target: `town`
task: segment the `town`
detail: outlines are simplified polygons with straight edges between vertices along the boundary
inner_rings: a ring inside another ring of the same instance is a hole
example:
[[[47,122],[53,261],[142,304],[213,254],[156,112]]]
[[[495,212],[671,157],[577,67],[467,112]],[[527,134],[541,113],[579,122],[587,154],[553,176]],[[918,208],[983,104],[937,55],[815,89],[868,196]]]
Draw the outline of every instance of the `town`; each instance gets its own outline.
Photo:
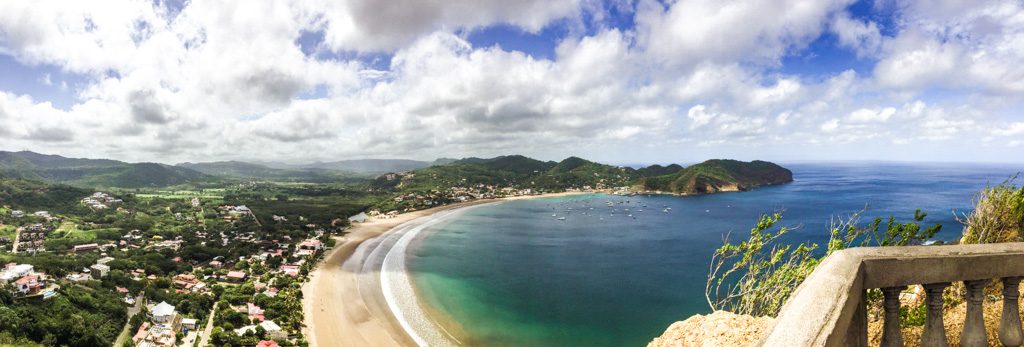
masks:
[[[5,252],[0,256],[5,262],[0,277],[4,295],[14,307],[45,306],[66,294],[73,303],[79,292],[113,298],[112,316],[124,318],[104,322],[117,327],[102,326],[93,333],[117,331],[113,345],[151,347],[222,345],[245,346],[294,346],[307,344],[302,334],[301,285],[319,257],[335,243],[330,237],[344,231],[349,219],[339,218],[332,223],[320,224],[308,221],[306,216],[273,216],[272,220],[262,221],[247,206],[226,204],[220,199],[149,197],[96,191],[80,197],[78,204],[61,212],[15,210],[7,201],[0,210],[0,242]]]

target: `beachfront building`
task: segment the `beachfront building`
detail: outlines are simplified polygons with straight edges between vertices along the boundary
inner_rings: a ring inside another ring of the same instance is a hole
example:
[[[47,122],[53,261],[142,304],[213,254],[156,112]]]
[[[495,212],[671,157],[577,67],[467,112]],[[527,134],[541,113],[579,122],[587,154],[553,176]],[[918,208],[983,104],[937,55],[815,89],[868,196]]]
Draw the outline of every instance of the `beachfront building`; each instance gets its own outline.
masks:
[[[369,218],[366,213],[362,212],[358,214],[350,217],[348,219],[350,223],[362,223],[366,222]]]
[[[299,244],[299,250],[307,250],[315,252],[323,249],[324,244],[320,240],[314,239],[306,239]]]
[[[258,324],[258,326],[262,327],[266,333],[267,337],[276,340],[284,340],[288,337],[286,332],[277,324],[271,320],[266,320]],[[257,325],[249,325],[235,330],[236,334],[242,336],[249,332],[255,333]]]

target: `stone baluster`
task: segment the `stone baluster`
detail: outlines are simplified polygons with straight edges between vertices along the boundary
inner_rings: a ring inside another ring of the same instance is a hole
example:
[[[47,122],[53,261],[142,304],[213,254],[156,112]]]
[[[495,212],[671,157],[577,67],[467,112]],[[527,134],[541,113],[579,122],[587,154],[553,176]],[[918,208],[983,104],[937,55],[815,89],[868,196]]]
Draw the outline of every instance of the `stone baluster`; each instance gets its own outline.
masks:
[[[926,293],[926,316],[924,328],[921,340],[921,346],[928,347],[947,347],[948,343],[944,328],[943,317],[943,298],[942,296],[944,289],[950,285],[949,283],[934,283],[923,285]]]
[[[967,304],[965,321],[961,336],[961,346],[967,347],[980,346],[987,346],[988,342],[985,329],[983,312],[984,289],[989,280],[964,281],[966,291],[966,295],[965,299]]]
[[[1020,277],[1008,277],[1002,278],[1003,286],[1003,298],[1004,296],[1002,315],[998,335],[1001,343],[1005,346],[1021,346],[1024,339],[1024,334],[1022,331],[1018,305]]]
[[[883,333],[881,343],[881,347],[903,347],[904,345],[900,323],[900,307],[899,294],[907,287],[890,287],[881,289],[884,299],[883,306],[884,312]]]

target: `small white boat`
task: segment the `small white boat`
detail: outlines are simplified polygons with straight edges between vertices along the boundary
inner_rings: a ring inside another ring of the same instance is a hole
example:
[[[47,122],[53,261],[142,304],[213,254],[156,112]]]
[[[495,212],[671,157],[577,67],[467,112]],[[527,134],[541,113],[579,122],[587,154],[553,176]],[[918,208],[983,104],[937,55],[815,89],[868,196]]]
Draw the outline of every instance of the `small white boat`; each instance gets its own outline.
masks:
[[[566,219],[566,217],[559,217],[558,220],[563,221],[567,220]]]
[[[552,217],[557,217],[557,214],[552,214]]]

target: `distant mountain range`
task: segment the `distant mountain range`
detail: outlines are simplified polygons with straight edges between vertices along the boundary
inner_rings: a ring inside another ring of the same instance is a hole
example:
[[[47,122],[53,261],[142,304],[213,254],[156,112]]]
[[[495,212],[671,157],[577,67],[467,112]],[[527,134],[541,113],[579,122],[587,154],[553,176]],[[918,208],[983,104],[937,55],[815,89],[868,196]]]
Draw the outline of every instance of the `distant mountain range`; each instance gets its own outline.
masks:
[[[0,175],[16,178],[94,187],[121,187],[125,188],[162,187],[182,184],[215,183],[227,180],[248,179],[260,179],[326,182],[356,176],[371,178],[382,173],[409,171],[452,162],[456,159],[439,159],[432,162],[400,159],[363,159],[293,165],[278,163],[251,163],[239,161],[223,161],[169,165],[154,163],[129,163],[115,160],[71,158],[55,155],[47,155],[28,151],[14,152],[0,151]]]
[[[104,159],[88,159],[70,158],[54,155],[46,155],[28,151],[16,152],[0,152],[0,175],[11,177],[49,182],[57,182],[83,186],[136,188],[153,186],[158,187],[190,183],[217,181],[216,177],[185,168],[155,163],[129,163]]]
[[[602,164],[571,156],[559,162],[538,160],[520,155],[512,155],[489,158],[439,159],[432,162],[400,159],[360,159],[298,165],[228,161],[168,165],[155,163],[128,163],[114,160],[69,158],[25,151],[19,152],[0,152],[0,175],[10,177],[91,187],[122,187],[126,188],[161,187],[184,184],[200,184],[219,183],[242,179],[257,179],[317,182],[329,182],[359,176],[369,179],[376,177],[370,185],[379,190],[426,190],[479,184],[526,187],[548,190],[589,187],[594,188],[629,187],[635,191],[654,191],[678,194],[697,194],[743,190],[763,185],[792,182],[792,172],[778,165],[762,161],[711,160],[686,167],[675,164],[666,166],[654,165],[638,169]],[[411,172],[400,180],[384,173]]]

